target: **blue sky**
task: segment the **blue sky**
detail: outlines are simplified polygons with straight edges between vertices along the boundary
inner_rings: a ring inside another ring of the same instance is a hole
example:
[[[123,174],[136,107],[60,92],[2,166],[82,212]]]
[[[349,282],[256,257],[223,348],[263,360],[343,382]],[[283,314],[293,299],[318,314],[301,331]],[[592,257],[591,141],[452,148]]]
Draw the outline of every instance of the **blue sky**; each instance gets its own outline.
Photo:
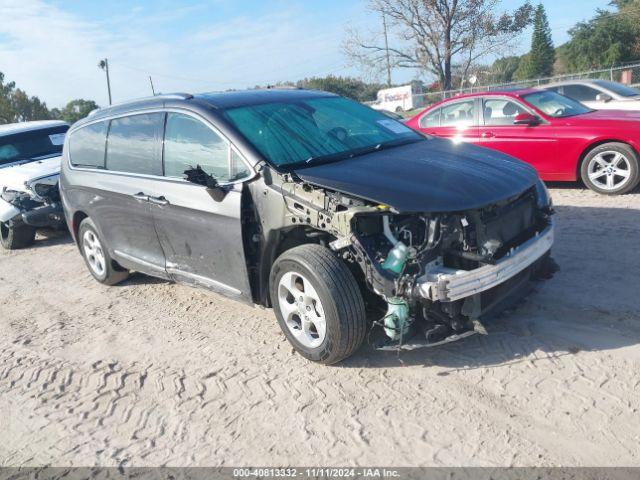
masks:
[[[359,71],[348,65],[340,47],[348,28],[364,30],[379,28],[379,19],[366,9],[367,0],[337,1],[276,0],[272,1],[195,0],[178,2],[165,0],[0,0],[0,71],[32,95],[37,95],[50,106],[61,106],[73,98],[91,98],[103,105],[107,103],[104,73],[97,68],[98,61],[106,56],[110,61],[114,102],[150,94],[148,75],[152,75],[157,91],[207,91],[247,87],[328,74],[359,75]],[[574,2],[542,1],[547,9],[555,43],[560,44],[568,39],[567,30],[577,21],[590,18],[597,8],[606,8],[608,1],[582,0],[577,8]],[[525,32],[515,44],[513,54],[528,51],[531,32]],[[393,81],[404,82],[417,75],[409,70],[395,70]],[[503,0],[499,9],[510,9],[521,5],[523,1]]]

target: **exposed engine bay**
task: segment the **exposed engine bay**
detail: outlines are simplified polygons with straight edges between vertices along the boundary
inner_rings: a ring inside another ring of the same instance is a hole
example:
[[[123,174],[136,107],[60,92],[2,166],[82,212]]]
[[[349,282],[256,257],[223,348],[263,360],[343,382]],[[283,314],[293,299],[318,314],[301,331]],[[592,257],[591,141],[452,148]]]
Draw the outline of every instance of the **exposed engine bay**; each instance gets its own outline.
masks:
[[[552,208],[545,193],[534,187],[514,197],[481,208],[460,212],[398,212],[386,205],[377,204],[302,182],[290,174],[274,177],[274,186],[281,190],[287,209],[285,221],[292,225],[304,225],[311,232],[325,232],[323,242],[342,257],[371,292],[383,302],[381,306],[385,311],[380,321],[374,323],[386,334],[386,339],[377,346],[382,349],[409,348],[435,345],[465,337],[474,333],[487,333],[480,321],[491,314],[503,310],[512,299],[520,298],[532,280],[549,277],[556,269],[549,255],[553,239]]]
[[[58,185],[60,176],[56,174],[25,182],[23,190],[19,190],[9,187],[2,187],[0,194],[0,221],[5,222],[13,221],[36,227],[47,227],[60,228],[64,226],[64,216],[62,210]]]

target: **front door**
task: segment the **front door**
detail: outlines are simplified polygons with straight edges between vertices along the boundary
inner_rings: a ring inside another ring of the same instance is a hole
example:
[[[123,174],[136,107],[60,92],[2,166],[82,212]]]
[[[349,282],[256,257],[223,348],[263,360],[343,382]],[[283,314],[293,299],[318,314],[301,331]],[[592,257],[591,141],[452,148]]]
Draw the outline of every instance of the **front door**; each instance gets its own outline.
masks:
[[[534,126],[522,125],[517,125],[513,123],[516,116],[521,113],[532,113],[517,101],[501,97],[483,99],[483,110],[479,129],[480,145],[500,151],[530,164],[542,175],[555,173],[558,153],[558,140],[553,126],[544,122]]]
[[[166,257],[166,270],[175,280],[206,287],[223,294],[248,302],[252,299],[249,283],[242,234],[241,211],[243,181],[254,174],[227,141],[211,126],[198,118],[186,114],[169,112],[166,121],[164,148],[165,181],[151,200],[157,232]],[[226,194],[219,195],[220,191],[212,191],[201,185],[187,182],[184,178],[185,170],[198,166],[211,175],[221,184],[227,184]]]

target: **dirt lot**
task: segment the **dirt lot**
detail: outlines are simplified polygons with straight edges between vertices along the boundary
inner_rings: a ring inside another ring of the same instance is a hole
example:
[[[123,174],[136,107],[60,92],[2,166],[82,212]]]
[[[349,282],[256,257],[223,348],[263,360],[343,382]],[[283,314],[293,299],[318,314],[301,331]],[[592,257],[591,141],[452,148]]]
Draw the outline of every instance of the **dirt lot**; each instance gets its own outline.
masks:
[[[66,236],[43,237],[34,248],[0,255],[0,465],[256,465],[584,465],[640,465],[640,254],[640,193],[611,199],[578,188],[552,188],[559,229],[554,256],[563,270],[516,311],[488,325],[489,337],[476,336],[447,346],[402,354],[376,352],[366,347],[340,366],[326,367],[310,364],[291,351],[270,311],[247,307],[210,293],[137,275],[118,287],[102,287],[91,278],[74,246]]]

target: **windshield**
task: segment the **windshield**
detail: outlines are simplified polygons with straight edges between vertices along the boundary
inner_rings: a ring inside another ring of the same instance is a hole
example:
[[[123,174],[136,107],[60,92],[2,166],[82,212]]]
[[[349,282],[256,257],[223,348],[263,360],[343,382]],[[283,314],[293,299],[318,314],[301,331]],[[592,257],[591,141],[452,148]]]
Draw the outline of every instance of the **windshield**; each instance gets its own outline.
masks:
[[[57,155],[61,155],[65,134],[69,127],[65,125],[58,127],[22,132],[0,136],[0,166],[22,161]]]
[[[541,91],[524,95],[522,98],[550,117],[560,118],[578,115],[593,111],[581,103],[552,91]]]
[[[640,96],[640,90],[615,82],[608,81],[602,80],[597,80],[593,82],[604,88],[609,90],[618,95],[625,97],[629,97]]]
[[[287,102],[279,102],[239,107],[226,110],[225,114],[230,121],[240,132],[269,162],[279,167],[287,167],[311,164],[324,161],[347,158],[372,150],[421,140],[424,138],[400,122],[361,104],[339,97],[325,97]]]

